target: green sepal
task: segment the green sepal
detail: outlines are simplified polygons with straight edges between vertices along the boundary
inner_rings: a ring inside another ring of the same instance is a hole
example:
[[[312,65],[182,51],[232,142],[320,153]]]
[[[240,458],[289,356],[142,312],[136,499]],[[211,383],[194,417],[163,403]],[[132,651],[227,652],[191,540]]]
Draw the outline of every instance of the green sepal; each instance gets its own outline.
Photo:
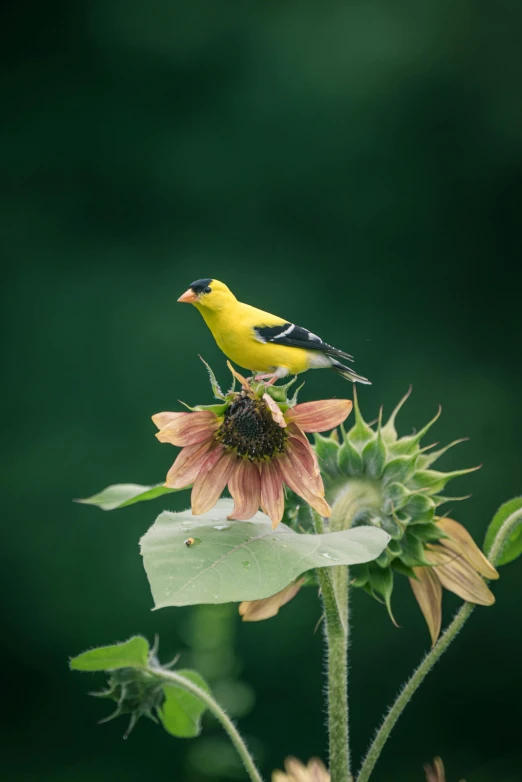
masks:
[[[400,524],[397,522],[397,517],[387,516],[388,515],[379,517],[379,522],[377,525],[390,535],[392,539],[397,540],[401,539],[403,535],[404,531]],[[376,524],[375,522],[372,518],[372,523]]]
[[[435,503],[437,508],[441,507],[441,506],[450,502],[457,502],[469,499],[473,495],[469,494],[467,495],[450,497],[446,496],[439,495],[435,495],[432,497]]]
[[[448,482],[454,478],[468,474],[480,469],[480,465],[477,467],[451,471],[446,473],[434,470],[420,470],[416,471],[412,478],[412,488],[429,490],[431,494],[437,494],[443,490]]]
[[[330,480],[338,475],[338,452],[340,449],[339,443],[330,437],[326,437],[318,433],[314,435],[314,449],[317,455],[320,464],[321,472],[325,477],[327,476]]]
[[[460,438],[439,449],[428,454],[420,454],[418,463],[419,467],[423,469],[427,469],[445,453],[456,445],[466,442],[470,439],[468,438]]]
[[[367,564],[359,564],[357,565],[353,565],[350,569],[350,577],[351,575],[350,584],[353,586],[358,587],[362,587],[367,584],[369,579],[368,566]]]
[[[395,421],[398,413],[409,397],[413,388],[410,386],[407,392],[393,410],[386,424],[383,426],[382,431],[383,437],[386,443],[390,444],[395,442],[398,438],[398,434],[395,427]]]
[[[282,403],[288,407],[294,406],[297,402],[297,396],[298,392],[302,386],[298,389],[290,400],[288,398],[288,391],[292,385],[296,382],[298,376],[296,375],[287,383],[280,386],[263,384],[263,393],[267,393],[275,402]]]
[[[421,541],[408,532],[401,541],[403,550],[401,557],[401,561],[406,565],[411,567],[422,566],[430,566],[430,564],[424,555],[424,547]]]
[[[428,524],[433,522],[435,518],[435,508],[428,510],[425,513],[410,517],[409,525],[417,527],[423,525]]]
[[[414,537],[423,542],[433,542],[448,537],[436,523],[428,522],[425,524],[416,524],[411,530]]]
[[[423,516],[435,510],[436,506],[432,499],[429,495],[422,493],[412,493],[408,501],[404,507],[404,510],[412,516],[412,518]]]
[[[348,432],[347,436],[353,446],[361,453],[367,442],[371,440],[375,436],[375,432],[373,430],[364,420],[359,407],[356,389],[354,385],[354,410],[355,424]]]
[[[391,568],[381,569],[371,566],[369,569],[369,583],[373,591],[379,595],[382,596],[392,622],[398,627],[391,608],[391,598],[393,590],[394,582],[393,570]]]
[[[229,402],[228,401],[222,404],[198,405],[191,409],[195,411],[209,411],[214,413],[218,416],[223,416],[226,410],[229,406]]]
[[[339,470],[344,474],[351,476],[360,476],[363,472],[363,462],[361,456],[345,434],[342,443],[337,452],[337,462]]]
[[[382,480],[384,484],[399,482],[406,483],[415,472],[417,456],[417,454],[413,454],[408,456],[398,456],[390,460],[385,466],[382,475]]]
[[[389,566],[391,559],[390,553],[386,548],[374,562],[378,567],[385,568]]]
[[[376,436],[369,442],[365,445],[362,451],[362,457],[365,474],[373,478],[381,478],[387,457],[386,447],[382,438],[380,429]]]
[[[437,414],[421,429],[414,434],[403,437],[395,443],[392,449],[393,454],[396,455],[410,453],[415,449],[418,448],[420,442],[440,416],[443,409],[439,406]]]
[[[388,544],[387,549],[389,553],[392,558],[399,557],[402,553],[402,547],[399,542],[399,541],[395,539],[391,539]]]
[[[409,499],[411,492],[402,484],[398,482],[393,482],[386,487],[386,495],[383,504],[383,509],[386,514],[392,514],[396,511],[400,510],[405,506]]]
[[[419,580],[415,574],[413,569],[405,564],[401,559],[397,559],[392,562],[392,567],[396,572],[409,578],[412,578],[416,580]]]
[[[204,364],[207,369],[213,394],[217,399],[224,400],[226,399],[226,396],[221,389],[214,373],[209,364],[200,355],[199,357]]]

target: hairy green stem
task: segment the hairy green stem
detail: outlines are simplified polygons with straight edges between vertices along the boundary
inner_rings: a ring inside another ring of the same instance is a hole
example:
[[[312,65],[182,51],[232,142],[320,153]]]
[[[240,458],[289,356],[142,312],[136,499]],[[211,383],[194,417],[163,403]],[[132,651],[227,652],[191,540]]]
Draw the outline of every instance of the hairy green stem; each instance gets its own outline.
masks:
[[[252,782],[263,782],[262,778],[248,749],[243,739],[234,724],[223,709],[219,705],[209,693],[202,689],[192,682],[175,672],[160,668],[149,666],[148,671],[158,678],[162,679],[168,684],[172,684],[180,687],[194,695],[203,702],[220,723],[228,735],[232,743],[236,749],[247,772]]]
[[[349,778],[348,711],[347,684],[347,629],[342,620],[330,571],[335,568],[321,568],[316,571],[322,595],[325,617],[325,633],[327,649],[328,693],[329,762],[331,782],[346,782]]]
[[[388,713],[377,733],[364,760],[356,782],[367,782],[371,775],[387,740],[393,728],[410,700],[434,665],[446,650],[466,622],[475,607],[472,603],[466,602],[459,610],[446,630],[404,686]],[[522,511],[517,511],[507,518],[500,528],[488,553],[489,560],[495,566],[498,562],[510,534],[522,521]]]
[[[348,614],[348,568],[344,566],[329,567],[316,570],[321,590],[325,616],[325,634],[327,649],[329,760],[331,782],[346,782],[351,779],[350,766],[348,711],[348,669],[347,660],[349,619]],[[340,502],[334,505],[329,526],[331,532],[350,527],[353,516],[347,503]],[[323,519],[314,512],[315,530],[319,534],[324,531]]]

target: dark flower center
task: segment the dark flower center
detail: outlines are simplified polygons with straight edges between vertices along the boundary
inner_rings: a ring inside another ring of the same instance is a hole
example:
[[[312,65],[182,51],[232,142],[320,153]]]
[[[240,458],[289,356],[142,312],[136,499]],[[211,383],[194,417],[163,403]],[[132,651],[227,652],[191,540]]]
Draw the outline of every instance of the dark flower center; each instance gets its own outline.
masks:
[[[236,449],[238,455],[246,457],[252,461],[260,461],[266,458],[271,458],[278,453],[283,453],[287,436],[285,430],[275,423],[268,407],[262,399],[254,399],[241,393],[227,409],[224,415],[224,420],[215,437],[226,446]]]

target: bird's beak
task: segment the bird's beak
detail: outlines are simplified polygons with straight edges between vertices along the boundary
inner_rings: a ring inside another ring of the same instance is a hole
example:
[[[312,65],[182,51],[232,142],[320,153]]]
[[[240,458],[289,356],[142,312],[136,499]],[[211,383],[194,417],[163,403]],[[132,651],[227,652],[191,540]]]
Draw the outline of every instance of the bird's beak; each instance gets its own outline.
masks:
[[[194,303],[197,299],[197,295],[190,287],[186,292],[181,295],[177,300],[179,302],[190,303]]]

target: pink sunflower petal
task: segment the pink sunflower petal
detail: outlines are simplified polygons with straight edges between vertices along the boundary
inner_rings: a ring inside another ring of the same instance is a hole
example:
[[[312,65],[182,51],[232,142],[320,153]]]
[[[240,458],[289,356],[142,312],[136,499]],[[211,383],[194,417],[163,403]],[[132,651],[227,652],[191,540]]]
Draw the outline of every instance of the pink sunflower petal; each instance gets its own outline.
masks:
[[[188,415],[188,412],[161,412],[152,416],[152,420],[156,427],[160,430],[177,419]]]
[[[312,482],[311,477],[301,470],[298,472],[289,457],[286,455],[278,460],[279,465],[284,481],[289,487],[293,491],[301,497],[322,516],[327,517],[331,516],[331,509],[324,497],[324,488],[322,484],[322,480],[319,475],[320,489]]]
[[[262,398],[264,400],[270,411],[273,421],[277,424],[282,428],[286,428],[287,425],[282,412],[278,405],[275,401],[269,394],[265,392]]]
[[[194,483],[202,466],[208,457],[210,451],[218,446],[211,438],[201,443],[184,447],[178,455],[168,473],[165,485],[169,488],[178,489],[187,487]]]
[[[320,473],[319,463],[316,454],[304,432],[294,423],[290,423],[287,428],[287,432],[290,438],[296,439],[303,443],[304,447],[309,451],[313,460],[315,467],[315,473],[318,474]]]
[[[259,509],[261,490],[261,481],[259,469],[257,465],[245,459],[241,459],[236,464],[228,484],[228,488],[234,501],[234,508],[228,519],[247,520],[252,518]]]
[[[301,403],[290,409],[285,413],[285,418],[288,423],[293,422],[305,432],[321,432],[333,429],[344,421],[352,410],[353,404],[351,400],[333,399]]]
[[[260,468],[261,476],[261,504],[264,512],[271,518],[273,529],[279,524],[282,518],[284,510],[284,495],[282,477],[281,471],[279,465],[276,461],[261,462]]]
[[[322,486],[322,481],[316,455],[308,441],[292,436],[288,438],[286,449],[286,453],[298,471],[315,483],[319,479],[318,487],[321,492]]]
[[[196,444],[210,438],[214,432],[219,428],[220,420],[212,411],[196,411],[198,412],[180,413],[178,417],[169,423],[156,434],[158,440],[163,443],[170,443],[177,446],[187,446]]]
[[[192,489],[191,500],[192,514],[200,515],[208,511],[216,504],[231,476],[237,456],[231,452],[226,452],[219,446],[216,450],[212,451],[203,464]]]

